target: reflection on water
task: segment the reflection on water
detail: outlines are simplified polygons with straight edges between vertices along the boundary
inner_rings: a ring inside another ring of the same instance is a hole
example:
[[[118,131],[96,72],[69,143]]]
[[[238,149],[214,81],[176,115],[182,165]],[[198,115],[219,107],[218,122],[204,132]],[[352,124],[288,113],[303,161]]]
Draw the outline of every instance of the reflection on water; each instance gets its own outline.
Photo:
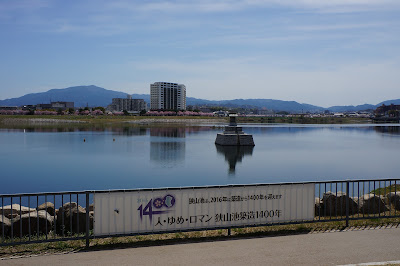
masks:
[[[185,156],[185,144],[186,130],[185,128],[167,127],[162,127],[158,128],[150,128],[150,160],[166,168],[170,168],[179,166],[184,162]],[[176,138],[183,138],[182,140]]]
[[[111,130],[113,134],[123,135],[128,136],[142,136],[147,134],[147,130],[146,128],[138,127],[123,127],[121,128],[114,128]]]
[[[168,168],[175,167],[182,164],[185,159],[185,142],[150,142],[150,160],[164,167]]]
[[[160,127],[156,128],[150,128],[150,136],[153,137],[161,137],[180,138],[185,138],[186,136],[186,128],[180,127]]]
[[[242,162],[242,160],[246,155],[252,156],[253,152],[254,146],[227,146],[215,145],[218,153],[224,156],[229,165],[229,173],[230,175],[234,175],[236,170],[236,166],[237,162]]]
[[[374,130],[377,132],[385,134],[398,135],[400,135],[400,127],[398,126],[380,126],[378,127],[374,127]]]
[[[57,127],[40,127],[34,126],[36,127],[28,127],[13,129],[8,129],[0,128],[0,132],[13,132],[36,133],[53,133],[76,132],[110,132],[114,135],[137,136],[141,136],[147,134],[148,129],[144,127],[131,127],[127,126],[123,127],[98,127],[94,126],[86,127],[73,127],[69,126]]]
[[[257,147],[215,147],[215,136],[224,129],[211,126],[135,125],[125,124],[118,126],[86,126],[78,125],[56,128],[46,127],[0,128],[0,165],[2,180],[0,194],[52,191],[70,191],[79,190],[189,186],[310,181],[346,179],[390,178],[398,176],[400,169],[398,158],[400,147],[400,129],[399,125],[275,125],[244,125],[245,131],[252,134],[257,143]]]
[[[337,124],[333,125],[300,125],[279,125],[259,127],[253,127],[246,129],[246,132],[249,132],[253,134],[267,134],[271,135],[292,134],[309,133],[317,131],[329,131],[346,132],[363,133],[368,134],[372,131],[379,133],[394,135],[400,135],[400,126],[391,124],[392,125],[378,125],[378,126],[370,124],[368,125],[342,125]]]
[[[75,132],[110,132],[113,134],[128,136],[140,136],[147,135],[150,130],[150,136],[180,138],[185,138],[186,135],[195,134],[205,131],[209,131],[215,127],[209,126],[188,126],[174,127],[168,126],[148,127],[140,125],[140,126],[135,125],[125,126],[116,125],[112,126],[97,126],[93,125],[79,126],[74,126],[70,125],[66,126],[56,126],[52,125],[46,126],[23,126],[12,128],[4,128],[0,123],[0,132],[6,132],[10,133],[13,132],[36,133],[52,133]]]

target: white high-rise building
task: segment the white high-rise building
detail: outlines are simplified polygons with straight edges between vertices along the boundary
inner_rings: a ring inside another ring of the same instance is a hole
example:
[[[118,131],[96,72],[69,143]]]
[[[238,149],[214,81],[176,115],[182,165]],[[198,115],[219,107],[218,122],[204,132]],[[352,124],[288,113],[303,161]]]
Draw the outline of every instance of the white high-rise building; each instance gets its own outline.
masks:
[[[165,82],[156,82],[150,85],[150,110],[186,110],[186,89],[185,85],[181,84]]]

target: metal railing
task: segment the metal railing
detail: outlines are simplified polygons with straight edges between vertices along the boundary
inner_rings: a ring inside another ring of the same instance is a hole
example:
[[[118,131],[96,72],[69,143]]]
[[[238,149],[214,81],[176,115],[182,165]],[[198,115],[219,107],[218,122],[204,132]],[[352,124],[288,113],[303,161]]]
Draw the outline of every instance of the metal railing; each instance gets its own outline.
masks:
[[[350,220],[400,217],[400,179],[380,179],[378,180],[352,180],[344,181],[322,182],[316,183],[315,221],[346,221],[346,226],[348,226]]]
[[[93,203],[94,193],[133,192],[141,189],[135,189],[133,190],[86,191],[49,193],[33,193],[0,195],[0,246],[14,245],[32,243],[49,242],[85,239],[88,247],[90,239],[99,238],[93,234],[94,212]],[[400,217],[400,179],[380,179],[368,180],[356,180],[286,183],[261,184],[264,185],[315,184],[315,215],[313,221],[291,221],[278,224],[294,224],[315,222],[346,221],[346,226],[349,226],[349,221],[363,219],[390,218]],[[186,187],[181,189],[203,189],[212,187]],[[254,225],[261,226],[276,225],[276,222]],[[243,187],[243,185],[218,186],[221,187]],[[261,185],[256,183],[245,187]],[[164,231],[159,233],[175,232],[173,231]],[[225,227],[230,231],[231,227]]]
[[[85,211],[91,209],[89,204],[91,192],[83,191],[85,192],[34,193],[24,194],[0,195],[1,204],[0,211],[0,246],[5,245],[11,245],[32,243],[62,241],[84,239],[88,241],[90,232],[93,226],[90,223],[90,211]],[[81,207],[82,204],[85,208]]]

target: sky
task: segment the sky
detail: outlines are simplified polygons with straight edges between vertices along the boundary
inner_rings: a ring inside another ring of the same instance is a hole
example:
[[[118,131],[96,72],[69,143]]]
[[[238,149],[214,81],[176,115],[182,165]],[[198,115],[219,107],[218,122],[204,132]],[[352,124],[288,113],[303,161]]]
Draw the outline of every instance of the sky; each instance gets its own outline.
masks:
[[[30,93],[43,92],[49,89],[83,85],[95,85],[108,89],[130,93],[149,94],[151,83],[159,81],[182,83],[186,85],[187,96],[211,100],[263,98],[296,101],[326,107],[337,105],[377,104],[381,101],[400,98],[400,1],[396,0],[223,0],[185,1],[81,0],[61,1],[39,0],[0,0],[0,99],[18,97]]]

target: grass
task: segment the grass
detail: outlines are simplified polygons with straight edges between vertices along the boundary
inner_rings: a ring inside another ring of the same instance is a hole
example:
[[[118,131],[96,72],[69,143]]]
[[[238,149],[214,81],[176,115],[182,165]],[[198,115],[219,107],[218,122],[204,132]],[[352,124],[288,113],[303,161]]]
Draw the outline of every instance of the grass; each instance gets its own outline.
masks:
[[[382,188],[379,188],[371,191],[370,193],[372,194],[379,195],[386,195],[391,192],[395,192],[399,194],[400,194],[400,185],[393,185]]]
[[[311,223],[284,225],[276,225],[256,227],[234,228],[231,231],[231,236],[228,236],[228,230],[224,229],[186,232],[180,232],[148,235],[144,235],[121,237],[99,238],[92,239],[88,250],[85,246],[85,240],[64,241],[48,243],[28,244],[0,247],[0,258],[37,255],[38,254],[52,254],[72,252],[109,249],[122,248],[130,248],[150,246],[157,246],[182,243],[227,240],[232,238],[236,239],[254,237],[262,237],[286,235],[301,234],[316,232],[327,232],[347,229],[345,221],[317,222]],[[350,221],[350,228],[358,228],[386,226],[389,225],[399,226],[400,222],[400,218],[393,218],[370,219]]]

